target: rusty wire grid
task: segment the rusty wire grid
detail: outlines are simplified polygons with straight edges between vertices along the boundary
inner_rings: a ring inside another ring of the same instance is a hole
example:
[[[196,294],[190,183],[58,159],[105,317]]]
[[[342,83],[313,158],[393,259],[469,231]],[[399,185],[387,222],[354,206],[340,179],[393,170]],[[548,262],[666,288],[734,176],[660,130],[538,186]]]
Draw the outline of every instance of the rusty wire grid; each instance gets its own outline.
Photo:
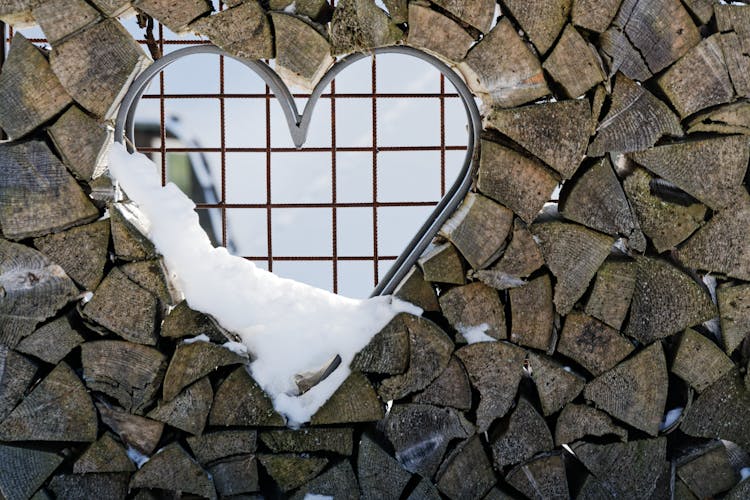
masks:
[[[218,88],[216,92],[199,93],[167,92],[166,82],[170,77],[170,67],[164,70],[141,99],[158,102],[159,114],[158,142],[136,144],[139,151],[149,155],[160,165],[163,185],[169,181],[168,157],[175,153],[218,154],[220,181],[216,187],[216,202],[196,202],[197,211],[218,211],[220,215],[220,237],[212,238],[214,242],[231,248],[232,235],[228,228],[232,225],[227,211],[260,210],[265,212],[266,251],[239,255],[274,272],[274,263],[291,262],[303,264],[330,263],[328,288],[336,293],[340,290],[341,263],[356,262],[372,264],[370,285],[375,286],[398,256],[398,252],[384,252],[381,243],[379,223],[384,208],[393,210],[436,206],[453,179],[447,179],[447,154],[452,151],[466,152],[467,144],[448,144],[446,140],[446,103],[451,100],[460,101],[458,93],[446,90],[445,76],[436,71],[435,79],[439,79],[439,91],[429,93],[407,92],[396,93],[379,91],[377,61],[375,56],[370,58],[369,79],[369,92],[337,92],[335,79],[320,100],[330,102],[330,146],[279,147],[272,144],[271,123],[275,97],[266,84],[264,92],[228,92],[226,82],[226,57],[218,56]],[[432,144],[384,145],[379,143],[378,124],[378,110],[380,102],[391,99],[412,99],[425,100],[439,108],[439,131]],[[311,153],[330,153],[330,199],[323,202],[294,202],[274,200],[272,194],[273,179],[277,178],[274,160],[281,154],[298,154],[300,163]],[[424,182],[439,182],[439,196],[432,199],[408,199],[390,200],[379,191],[379,173],[383,162],[382,153],[409,153],[426,151],[439,153],[439,166],[433,174],[437,179],[419,179]],[[330,251],[322,255],[305,252],[305,240],[299,239],[299,252],[278,252],[274,247],[274,217],[277,209],[330,210]],[[197,144],[176,144],[168,138],[167,109],[172,102],[188,100],[208,100],[218,102],[219,145],[212,148]],[[234,153],[253,153],[265,156],[264,178],[257,181],[265,184],[265,200],[253,203],[236,203],[227,200],[227,158]],[[265,140],[263,145],[233,146],[227,145],[227,108],[242,101],[262,102],[265,125]],[[360,201],[342,201],[337,183],[338,157],[342,153],[370,153],[372,183],[367,198]],[[337,104],[343,101],[369,102],[372,133],[371,144],[367,146],[342,143],[337,137]],[[339,227],[339,209],[360,208],[370,210],[372,225],[372,249],[365,253],[343,253],[339,250],[342,240],[353,237]],[[209,42],[196,38],[178,38],[159,23],[155,23],[155,41],[162,54],[178,48]],[[142,30],[137,34],[131,29],[134,36],[145,47],[148,43]],[[308,93],[292,93],[295,98],[307,99]],[[31,42],[44,45],[45,39],[32,37]],[[13,35],[9,28],[4,49]],[[401,245],[406,245],[408,238]]]

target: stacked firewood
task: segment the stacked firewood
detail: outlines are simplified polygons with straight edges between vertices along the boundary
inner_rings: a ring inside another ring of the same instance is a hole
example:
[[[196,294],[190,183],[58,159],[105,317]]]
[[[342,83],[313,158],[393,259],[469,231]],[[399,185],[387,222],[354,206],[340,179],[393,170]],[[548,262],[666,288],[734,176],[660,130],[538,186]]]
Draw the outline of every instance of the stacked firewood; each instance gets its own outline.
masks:
[[[669,498],[750,498],[750,295],[750,202],[747,167],[750,156],[750,7],[711,0],[423,0],[385,0],[388,13],[369,0],[342,0],[333,8],[323,0],[231,1],[218,13],[205,1],[11,0],[0,4],[0,20],[40,24],[52,49],[46,52],[17,34],[0,74],[0,125],[11,138],[0,151],[0,498],[304,497],[311,493],[340,498]],[[354,359],[352,374],[304,428],[291,430],[247,372],[248,357],[223,346],[233,335],[180,300],[161,259],[144,234],[132,203],[114,202],[105,164],[111,119],[126,88],[149,59],[116,18],[134,8],[177,32],[196,31],[238,58],[275,58],[277,70],[287,82],[312,88],[339,55],[405,42],[452,63],[483,103],[484,125],[475,186],[395,293],[425,309],[424,317],[399,315]]]

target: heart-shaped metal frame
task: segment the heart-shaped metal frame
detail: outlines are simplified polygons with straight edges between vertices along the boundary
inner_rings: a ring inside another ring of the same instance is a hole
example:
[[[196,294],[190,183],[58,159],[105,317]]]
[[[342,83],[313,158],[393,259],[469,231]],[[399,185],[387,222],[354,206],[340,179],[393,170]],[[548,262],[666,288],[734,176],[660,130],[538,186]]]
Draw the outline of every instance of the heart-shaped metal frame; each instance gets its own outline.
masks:
[[[473,175],[478,161],[480,147],[479,142],[482,127],[480,114],[472,93],[460,76],[441,60],[429,54],[414,48],[405,46],[393,46],[372,49],[370,53],[355,53],[338,60],[315,86],[301,115],[298,110],[292,94],[284,82],[270,66],[262,61],[239,58],[225,52],[214,45],[207,44],[189,47],[172,52],[154,62],[134,81],[124,97],[116,120],[115,140],[123,143],[125,132],[130,142],[128,148],[133,151],[134,121],[137,105],[153,78],[171,64],[184,57],[196,54],[214,54],[229,57],[243,64],[261,77],[274,94],[281,106],[288,123],[293,142],[300,149],[305,142],[314,107],[324,90],[338,74],[351,64],[374,54],[394,53],[412,56],[427,62],[443,74],[455,87],[465,108],[469,126],[468,130],[469,138],[464,162],[456,180],[410,242],[372,292],[371,296],[383,295],[393,293],[397,286],[422,254],[447,219],[455,210],[471,187]]]

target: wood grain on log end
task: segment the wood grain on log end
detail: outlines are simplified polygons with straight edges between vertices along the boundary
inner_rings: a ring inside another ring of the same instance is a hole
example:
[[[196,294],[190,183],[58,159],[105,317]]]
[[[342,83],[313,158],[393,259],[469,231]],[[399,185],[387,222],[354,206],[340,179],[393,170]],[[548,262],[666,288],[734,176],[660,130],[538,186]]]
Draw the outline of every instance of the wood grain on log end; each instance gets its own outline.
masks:
[[[241,3],[234,7],[197,20],[190,25],[190,30],[210,38],[213,43],[233,56],[249,59],[270,59],[274,57],[274,42],[269,18],[259,2],[251,1]]]
[[[368,379],[361,372],[352,372],[349,376],[326,402],[311,418],[311,425],[318,425],[376,421],[382,419],[385,413],[384,406]]]
[[[209,417],[209,426],[261,426],[278,427],[286,425],[284,418],[275,411],[271,401],[265,393],[250,376],[247,371],[246,367],[242,366],[234,370],[222,383],[216,391]]]
[[[312,90],[334,62],[331,56],[331,47],[326,35],[307,20],[293,15],[273,11],[270,15],[274,27],[276,56],[275,63],[275,70],[286,83],[307,90]]]
[[[217,497],[213,481],[206,471],[201,468],[178,443],[171,443],[156,453],[133,476],[129,484],[130,489],[141,488],[156,488],[169,491],[191,493],[215,500]]]

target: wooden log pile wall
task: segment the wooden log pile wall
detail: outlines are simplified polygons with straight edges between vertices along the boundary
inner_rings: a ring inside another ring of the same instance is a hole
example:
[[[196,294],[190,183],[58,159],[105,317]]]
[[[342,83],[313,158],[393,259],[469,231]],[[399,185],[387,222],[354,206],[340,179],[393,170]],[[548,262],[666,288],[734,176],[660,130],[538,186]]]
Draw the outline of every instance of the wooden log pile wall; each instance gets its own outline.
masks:
[[[341,498],[583,498],[750,498],[750,401],[750,201],[747,170],[750,153],[750,6],[699,0],[386,0],[387,13],[369,0],[340,0],[334,9],[320,0],[233,1],[218,13],[205,0],[11,0],[0,4],[0,18],[11,23],[38,22],[52,44],[48,52],[16,34],[0,77],[0,125],[12,139],[0,147],[0,498],[302,498],[309,493]],[[338,55],[402,42],[437,55],[454,65],[483,102],[484,128],[475,186],[396,294],[425,308],[424,318],[399,315],[354,359],[352,375],[302,430],[290,430],[245,369],[248,359],[220,346],[233,336],[181,301],[128,203],[113,203],[105,171],[108,125],[127,86],[149,58],[115,18],[134,7],[177,32],[194,31],[238,57],[274,59],[286,81],[312,87]],[[480,333],[494,341],[467,344]],[[203,333],[210,341],[184,342]],[[549,201],[560,184],[559,201]]]

